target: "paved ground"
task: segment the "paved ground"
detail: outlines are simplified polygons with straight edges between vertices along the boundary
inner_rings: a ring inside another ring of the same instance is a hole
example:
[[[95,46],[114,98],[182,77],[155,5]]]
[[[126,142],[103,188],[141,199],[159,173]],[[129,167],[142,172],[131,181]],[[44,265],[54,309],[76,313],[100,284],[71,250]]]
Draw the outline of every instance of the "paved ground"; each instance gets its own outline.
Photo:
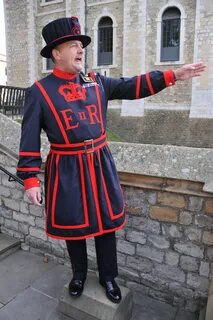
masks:
[[[58,299],[61,293],[63,287],[70,279],[71,273],[68,267],[62,265],[58,265],[52,262],[44,263],[42,257],[37,255],[19,250],[16,252],[0,261],[0,320],[69,320],[71,319],[61,315],[58,310]],[[144,296],[138,293],[133,293],[134,297],[134,305],[133,314],[131,320],[198,320],[194,315],[183,310],[180,310],[165,303],[160,302]]]

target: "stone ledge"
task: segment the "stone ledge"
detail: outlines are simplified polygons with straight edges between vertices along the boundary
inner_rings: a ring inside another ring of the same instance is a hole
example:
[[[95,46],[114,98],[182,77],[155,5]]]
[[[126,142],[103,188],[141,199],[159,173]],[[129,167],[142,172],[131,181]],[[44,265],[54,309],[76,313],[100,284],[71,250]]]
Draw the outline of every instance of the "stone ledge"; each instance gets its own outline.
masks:
[[[98,280],[94,273],[90,273],[88,277],[85,286],[84,291],[81,297],[74,299],[69,296],[68,289],[68,283],[64,287],[61,296],[59,299],[59,308],[62,313],[68,316],[73,319],[80,320],[129,320],[131,317],[133,304],[131,291],[124,287],[120,286],[122,294],[122,300],[119,304],[115,304],[111,302],[106,298],[105,293],[103,288],[99,285]]]

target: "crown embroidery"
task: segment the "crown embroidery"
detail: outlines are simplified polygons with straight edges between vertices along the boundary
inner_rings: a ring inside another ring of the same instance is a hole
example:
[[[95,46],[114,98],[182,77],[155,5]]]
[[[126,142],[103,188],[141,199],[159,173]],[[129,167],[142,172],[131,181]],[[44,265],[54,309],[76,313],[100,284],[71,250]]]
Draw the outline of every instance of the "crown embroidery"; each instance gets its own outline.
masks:
[[[67,82],[69,83],[60,86],[58,90],[58,91],[64,98],[67,102],[79,100],[85,100],[86,98],[86,89],[81,86],[80,84],[71,82]]]

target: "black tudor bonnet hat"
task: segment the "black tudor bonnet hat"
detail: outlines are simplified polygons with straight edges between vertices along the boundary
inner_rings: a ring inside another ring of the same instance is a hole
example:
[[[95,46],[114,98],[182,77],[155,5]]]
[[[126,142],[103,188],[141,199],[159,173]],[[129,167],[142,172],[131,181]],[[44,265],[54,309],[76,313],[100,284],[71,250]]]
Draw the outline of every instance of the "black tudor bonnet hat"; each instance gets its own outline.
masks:
[[[91,38],[90,37],[85,35],[81,35],[81,28],[77,17],[72,17],[70,18],[60,18],[53,21],[47,24],[42,30],[42,35],[46,43],[46,46],[42,49],[40,53],[43,57],[48,58],[52,57],[51,56],[52,49],[56,47],[58,45],[67,41],[74,40],[78,40],[82,42],[83,46],[84,47],[85,47],[91,42]]]

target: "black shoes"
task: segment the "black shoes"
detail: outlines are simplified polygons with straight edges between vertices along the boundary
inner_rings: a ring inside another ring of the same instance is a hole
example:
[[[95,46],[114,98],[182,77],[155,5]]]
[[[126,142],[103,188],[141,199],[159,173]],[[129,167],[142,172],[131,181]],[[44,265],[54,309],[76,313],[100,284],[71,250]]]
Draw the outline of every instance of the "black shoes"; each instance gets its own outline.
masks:
[[[107,298],[114,303],[118,303],[120,302],[122,298],[120,289],[115,281],[116,280],[108,281],[103,281],[99,280],[100,284],[105,288]]]
[[[107,281],[103,281],[99,280],[100,284],[105,288],[106,295],[109,300],[114,303],[118,303],[120,302],[122,298],[120,289],[115,280]],[[69,284],[69,288],[68,286],[70,296],[73,297],[77,297],[81,296],[82,293],[84,288],[84,280],[74,279],[73,278]]]
[[[78,297],[82,294],[84,287],[84,281],[82,280],[74,279],[73,278],[69,284],[69,292],[70,296],[74,297]]]

